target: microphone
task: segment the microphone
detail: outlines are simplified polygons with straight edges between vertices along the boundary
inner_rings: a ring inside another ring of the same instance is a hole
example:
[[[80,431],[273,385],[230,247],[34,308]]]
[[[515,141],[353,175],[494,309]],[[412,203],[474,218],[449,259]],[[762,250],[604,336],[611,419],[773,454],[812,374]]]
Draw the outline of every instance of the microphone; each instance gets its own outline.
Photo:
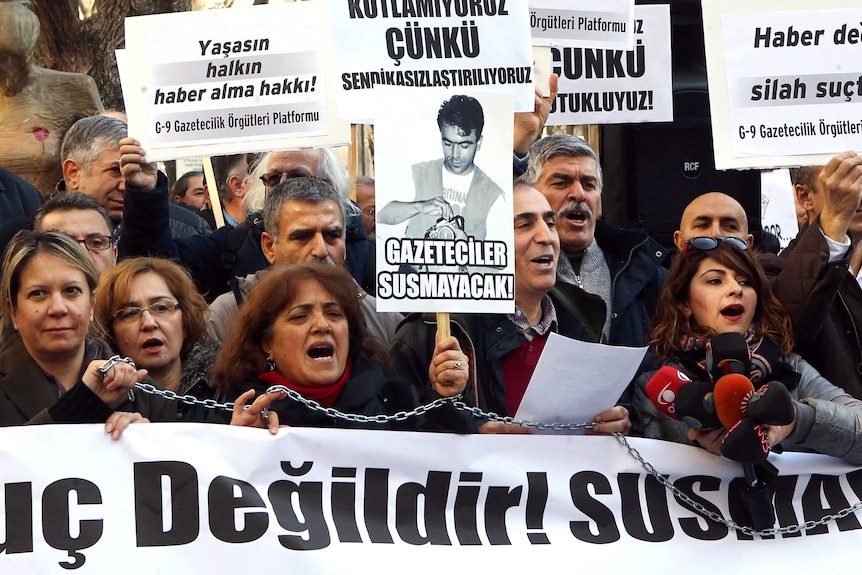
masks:
[[[714,400],[713,385],[708,382],[695,380],[679,388],[675,402],[676,414],[690,427],[703,430],[709,430],[723,426],[716,413]]]
[[[716,382],[714,394],[716,412],[722,425],[729,430],[746,415],[748,403],[755,393],[754,386],[747,377],[738,373],[732,373],[722,377]]]
[[[747,406],[747,415],[759,422],[771,425],[787,425],[793,422],[796,415],[791,396],[786,387],[780,381],[770,381],[761,386],[751,398]]]
[[[706,344],[706,366],[713,382],[718,381],[722,376],[733,373],[740,374],[747,377],[750,372],[750,352],[744,336],[734,332],[715,334]]]
[[[768,436],[762,426],[750,417],[744,417],[731,427],[723,439],[721,446],[721,454],[728,459],[746,464],[754,465],[766,462],[769,452]]]
[[[686,384],[691,382],[690,378],[685,374],[677,369],[669,366],[662,366],[651,378],[646,385],[646,394],[656,407],[663,413],[679,421],[680,417],[676,410],[675,402],[680,389]]]

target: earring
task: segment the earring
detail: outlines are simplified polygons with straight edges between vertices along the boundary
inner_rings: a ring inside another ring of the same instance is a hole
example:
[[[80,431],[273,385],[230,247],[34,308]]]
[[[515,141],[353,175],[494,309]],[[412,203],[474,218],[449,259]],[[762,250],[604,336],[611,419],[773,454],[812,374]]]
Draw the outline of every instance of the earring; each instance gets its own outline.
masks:
[[[267,354],[266,361],[268,365],[269,371],[275,371],[277,366],[276,365],[275,361],[272,359],[271,354]]]

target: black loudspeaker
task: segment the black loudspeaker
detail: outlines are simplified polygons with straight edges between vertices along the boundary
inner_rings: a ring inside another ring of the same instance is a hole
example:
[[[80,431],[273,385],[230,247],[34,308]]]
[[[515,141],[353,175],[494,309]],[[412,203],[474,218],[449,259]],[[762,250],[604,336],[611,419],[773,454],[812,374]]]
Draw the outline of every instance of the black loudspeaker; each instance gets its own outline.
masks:
[[[664,246],[673,247],[673,232],[678,229],[683,210],[692,199],[705,192],[721,191],[739,200],[748,215],[750,232],[761,230],[760,174],[758,170],[738,170],[716,171],[714,163],[700,4],[699,0],[671,0],[671,28],[674,116],[674,122],[641,124],[607,125],[600,127],[600,155],[604,176],[603,201],[603,218],[609,222],[624,227],[639,227],[645,229]],[[668,3],[664,1],[639,0],[637,4]]]

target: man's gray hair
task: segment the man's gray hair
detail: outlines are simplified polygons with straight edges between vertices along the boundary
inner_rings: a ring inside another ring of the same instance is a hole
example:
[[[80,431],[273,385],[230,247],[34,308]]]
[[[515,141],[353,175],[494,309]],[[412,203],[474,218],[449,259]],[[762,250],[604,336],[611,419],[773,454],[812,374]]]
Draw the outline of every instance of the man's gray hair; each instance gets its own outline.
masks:
[[[343,219],[343,225],[346,229],[348,206],[346,202],[327,181],[316,177],[297,177],[285,181],[277,185],[267,193],[262,210],[265,231],[276,241],[278,240],[279,223],[283,205],[287,202],[294,201],[315,204],[320,204],[326,202],[334,202],[338,207]]]
[[[557,156],[580,157],[590,157],[596,162],[599,190],[603,189],[603,176],[602,169],[595,151],[585,140],[577,136],[566,134],[554,134],[542,138],[534,143],[529,149],[528,168],[523,177],[527,184],[534,187],[542,174],[544,164],[549,160]]]
[[[80,119],[74,123],[64,136],[61,150],[61,160],[71,159],[77,161],[86,172],[90,167],[102,153],[105,147],[117,148],[121,139],[127,137],[128,131],[127,124],[118,119],[104,116],[93,116]]]
[[[343,163],[332,149],[324,147],[320,149],[322,153],[317,166],[317,177],[323,179],[328,182],[343,199],[349,198],[351,187],[348,172]],[[261,156],[250,170],[250,187],[243,201],[243,207],[247,213],[262,211],[266,194],[265,189],[260,179],[267,171],[269,159],[275,152],[267,152]]]

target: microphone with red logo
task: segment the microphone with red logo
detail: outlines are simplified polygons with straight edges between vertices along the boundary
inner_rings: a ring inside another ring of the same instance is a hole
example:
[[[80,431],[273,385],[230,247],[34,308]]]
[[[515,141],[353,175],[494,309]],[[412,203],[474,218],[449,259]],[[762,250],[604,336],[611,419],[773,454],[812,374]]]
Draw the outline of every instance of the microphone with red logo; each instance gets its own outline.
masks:
[[[657,408],[670,417],[683,421],[691,427],[702,429],[712,429],[720,426],[720,422],[717,417],[712,402],[712,384],[701,381],[692,381],[684,372],[669,366],[663,366],[653,376],[646,385],[646,394]]]

